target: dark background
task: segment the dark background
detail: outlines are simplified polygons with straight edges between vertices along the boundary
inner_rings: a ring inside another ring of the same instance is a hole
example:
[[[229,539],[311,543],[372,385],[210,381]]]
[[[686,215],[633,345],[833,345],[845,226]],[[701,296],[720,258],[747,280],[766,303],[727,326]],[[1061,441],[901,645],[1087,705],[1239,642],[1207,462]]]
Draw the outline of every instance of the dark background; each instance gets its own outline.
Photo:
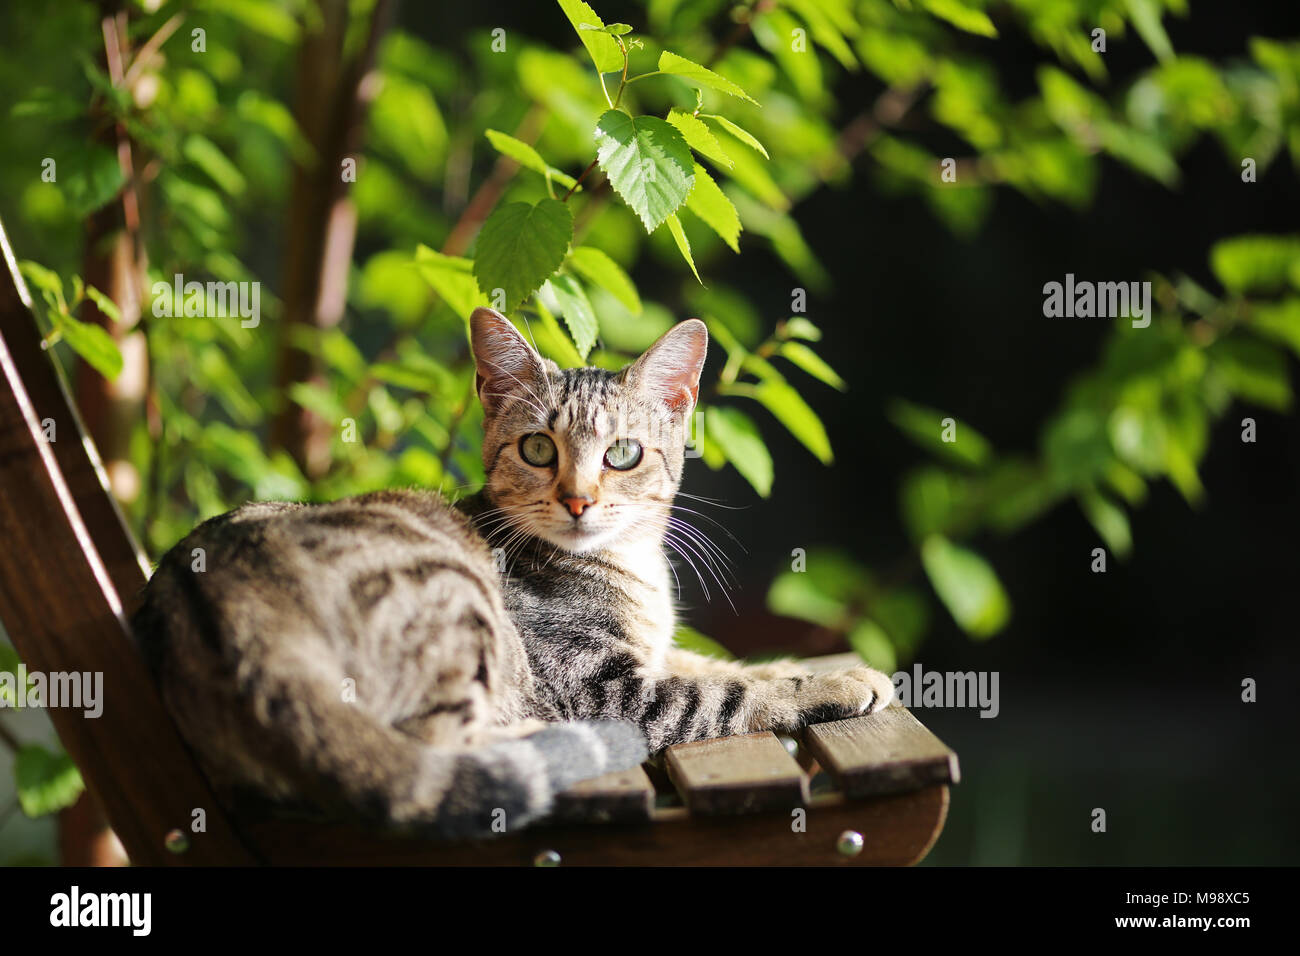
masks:
[[[949,825],[929,859],[936,863],[1295,863],[1300,857],[1300,774],[1296,764],[1298,530],[1300,522],[1300,416],[1232,408],[1214,430],[1201,474],[1208,496],[1195,510],[1167,483],[1154,484],[1147,502],[1132,512],[1134,554],[1097,575],[1088,568],[1098,537],[1074,505],[1064,504],[1011,537],[978,540],[1009,591],[1015,612],[1010,627],[986,643],[972,643],[940,610],[917,657],[926,669],[999,671],[1002,713],[982,720],[975,710],[917,712],[961,757],[964,781],[954,790]],[[797,547],[838,546],[879,570],[892,567],[909,546],[896,506],[900,477],[925,456],[888,422],[883,411],[894,395],[932,406],[976,427],[1001,450],[1030,452],[1073,377],[1097,362],[1108,321],[1042,317],[1042,285],[1064,277],[1126,279],[1182,273],[1215,290],[1206,261],[1211,244],[1227,234],[1295,232],[1300,204],[1296,172],[1281,160],[1249,185],[1213,141],[1204,140],[1182,160],[1183,185],[1172,191],[1109,161],[1102,164],[1095,201],[1083,214],[999,188],[984,226],[969,239],[955,238],[918,198],[893,197],[877,189],[865,157],[845,189],[823,188],[794,210],[804,234],[836,283],[832,292],[809,296],[808,316],[827,332],[821,350],[850,384],[845,395],[819,387],[810,399],[826,423],[838,461],[825,469],[780,428],[764,426],[778,474],[771,498],[762,502],[733,470],[712,473],[698,461],[689,466],[683,490],[720,499],[742,511],[703,508],[731,529],[744,549],[715,532],[734,562],[741,586],[731,595],[737,612],[715,594],[711,603],[682,575],[687,620],[740,654],[835,651],[807,624],[775,618],[764,609],[767,585]],[[1174,49],[1217,59],[1245,56],[1249,36],[1293,37],[1300,22],[1293,3],[1196,2],[1188,18],[1165,18]],[[439,5],[437,37],[419,4],[404,5],[401,25],[433,42],[501,24],[564,45],[568,24],[542,3]],[[753,236],[739,258],[709,264],[714,279],[746,289],[770,323],[788,315],[794,278]],[[1025,38],[1010,34],[996,41],[969,40],[996,61],[1004,89],[1013,99],[1033,90],[1035,67],[1048,58]],[[1116,89],[1149,62],[1150,53],[1133,38],[1112,45],[1105,57]],[[844,122],[874,100],[881,87],[862,73],[836,89]],[[605,1],[605,20],[638,23],[639,6]],[[964,155],[969,149],[941,136],[928,143],[938,155]],[[1258,421],[1257,443],[1239,441],[1245,414]],[[1240,701],[1242,679],[1258,681],[1259,703]],[[1091,812],[1106,809],[1108,833],[1091,832]],[[633,276],[642,288],[655,288],[661,277],[647,270]]]

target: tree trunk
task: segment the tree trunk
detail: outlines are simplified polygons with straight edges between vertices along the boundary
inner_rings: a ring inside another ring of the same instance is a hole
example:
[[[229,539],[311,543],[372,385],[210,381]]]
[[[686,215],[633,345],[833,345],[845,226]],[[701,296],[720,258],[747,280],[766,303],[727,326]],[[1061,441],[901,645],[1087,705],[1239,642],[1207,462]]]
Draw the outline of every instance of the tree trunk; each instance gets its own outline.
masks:
[[[139,215],[130,139],[123,127],[112,118],[99,99],[91,112],[94,145],[115,152],[126,184],[121,194],[88,216],[81,274],[86,284],[99,290],[117,306],[120,318],[115,322],[88,297],[82,304],[80,319],[103,326],[114,339],[125,361],[118,378],[110,382],[86,362],[78,361],[74,375],[77,407],[105,467],[111,491],[118,500],[130,504],[140,492],[140,475],[130,460],[130,433],[143,412],[148,383],[147,346],[140,328],[143,254],[139,238]],[[96,796],[87,789],[78,802],[58,815],[60,857],[64,865],[93,866],[121,865],[127,862],[119,841],[108,827]],[[129,52],[126,11],[114,0],[101,2],[101,29],[104,41],[101,66],[115,85],[122,84]]]
[[[356,157],[362,138],[366,109],[374,91],[371,77],[377,48],[390,19],[390,0],[376,0],[365,45],[352,58],[345,58],[344,43],[348,27],[348,0],[317,0],[316,29],[304,25],[298,62],[295,115],[302,132],[313,147],[314,158],[293,165],[283,288],[284,312],[278,333],[277,388],[281,404],[271,424],[271,444],[287,450],[309,478],[319,478],[328,471],[331,436],[340,423],[327,422],[290,399],[292,385],[323,380],[315,358],[296,344],[299,329],[327,329],[339,323],[345,307],[348,273],[356,232],[356,212],[342,175],[343,160]]]

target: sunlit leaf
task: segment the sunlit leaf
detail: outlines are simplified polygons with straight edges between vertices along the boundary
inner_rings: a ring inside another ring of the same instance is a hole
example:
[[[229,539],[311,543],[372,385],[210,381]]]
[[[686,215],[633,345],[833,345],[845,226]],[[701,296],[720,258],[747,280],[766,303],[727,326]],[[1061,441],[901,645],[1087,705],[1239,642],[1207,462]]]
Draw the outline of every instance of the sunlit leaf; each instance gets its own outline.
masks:
[[[979,467],[988,462],[993,451],[989,442],[969,425],[941,411],[897,398],[889,407],[888,414],[891,422],[919,445],[943,457],[966,465]]]
[[[795,389],[783,382],[766,381],[756,386],[755,396],[790,432],[797,439],[824,464],[829,465],[834,459],[829,439],[821,421]]]
[[[1172,45],[1161,21],[1162,5],[1156,0],[1126,0],[1132,22],[1135,28],[1153,54],[1162,62],[1172,59],[1175,55]]]
[[[103,327],[96,324],[82,322],[69,315],[58,315],[54,317],[55,326],[68,346],[107,379],[114,380],[120,373],[123,366],[122,356],[113,338]]]
[[[882,627],[873,620],[863,619],[856,624],[847,636],[848,642],[855,652],[869,665],[887,674],[893,673],[897,665],[897,655],[888,635]]]
[[[422,244],[417,247],[415,261],[419,272],[443,300],[459,315],[467,319],[475,307],[490,305],[489,300],[479,288],[473,272],[474,261],[460,257],[446,256]]]
[[[674,213],[667,217],[666,224],[676,245],[698,281],[702,283],[694,262],[690,245],[678,218]]]
[[[756,101],[745,92],[739,85],[703,66],[671,52],[664,50],[659,59],[658,69],[662,72],[679,76],[695,85],[708,87],[757,105]]]
[[[1210,253],[1211,268],[1224,287],[1233,292],[1271,291],[1288,285],[1290,269],[1300,259],[1300,238],[1289,236],[1250,235],[1228,238],[1215,243]]]
[[[197,133],[191,133],[185,140],[182,151],[186,159],[193,163],[225,192],[232,196],[240,196],[246,188],[246,181],[242,173],[212,141]]]
[[[733,251],[739,253],[738,241],[741,225],[738,213],[734,205],[722,191],[704,168],[697,163],[695,167],[695,184],[686,202],[686,207],[713,229]]]
[[[478,237],[473,269],[480,289],[491,298],[495,289],[504,289],[505,310],[517,309],[562,263],[572,237],[573,221],[568,206],[558,200],[542,199],[535,205],[519,202],[502,204],[495,209],[485,222]]]
[[[621,71],[623,64],[623,55],[614,39],[603,31],[605,24],[589,5],[581,0],[557,0],[560,6],[586,48],[598,70],[603,73]],[[584,25],[596,29],[583,29]]]
[[[648,233],[652,232],[685,202],[694,184],[695,164],[686,141],[675,127],[664,120],[651,116],[632,117],[619,110],[610,110],[601,116],[595,132],[599,165],[609,178],[611,186],[639,217]]]
[[[496,151],[515,161],[525,168],[531,170],[549,178],[567,189],[575,185],[575,179],[567,174],[548,165],[537,151],[530,145],[512,136],[493,129],[486,129],[485,134]],[[582,187],[578,186],[576,191],[581,191]]]
[[[690,147],[701,155],[726,168],[730,168],[735,164],[706,123],[691,113],[680,109],[673,109],[668,114],[667,121],[679,130]]]
[[[616,262],[600,249],[590,246],[576,246],[570,252],[567,263],[584,278],[609,292],[632,313],[642,312],[642,304],[636,288],[629,276]]]
[[[733,660],[735,656],[721,644],[698,631],[686,625],[679,624],[674,635],[674,644],[678,647],[706,657],[722,660]]]
[[[705,440],[716,443],[721,449],[726,458],[763,498],[770,494],[774,474],[774,468],[771,456],[756,425],[742,412],[734,408],[723,406],[711,406],[706,410],[705,427]]]
[[[598,331],[597,320],[587,295],[579,282],[572,276],[564,274],[555,274],[549,281],[551,289],[557,299],[566,325],[581,358],[585,361],[595,342]]]
[[[1132,551],[1132,538],[1128,517],[1124,510],[1103,495],[1093,490],[1088,490],[1079,495],[1079,504],[1084,514],[1109,548],[1119,557],[1125,557]]]
[[[982,10],[958,0],[922,0],[923,6],[933,15],[966,32],[987,37],[996,37],[998,33],[991,20]]]
[[[1285,356],[1270,344],[1254,340],[1238,338],[1225,338],[1214,343],[1209,352],[1217,374],[1223,378],[1232,393],[1246,400],[1278,410],[1285,410],[1290,406],[1291,392]]]
[[[767,595],[767,606],[773,613],[808,621],[823,627],[835,629],[847,626],[851,621],[851,605],[862,601],[872,587],[871,575],[860,563],[843,553],[831,550],[813,549],[801,554],[802,565],[794,565],[781,573],[773,583]]]
[[[821,330],[809,320],[801,316],[794,316],[781,323],[780,332],[784,337],[802,339],[815,342],[821,340],[822,336]]]
[[[921,552],[923,566],[934,589],[959,626],[974,638],[986,638],[1000,631],[1010,619],[1010,601],[992,567],[975,552],[955,544],[940,535],[933,535],[923,542]]]
[[[703,116],[714,121],[735,138],[759,153],[765,158],[770,158],[768,152],[758,139],[737,124],[723,116],[715,114],[700,114]]]
[[[21,809],[28,817],[41,817],[69,807],[77,801],[84,788],[80,773],[68,755],[63,752],[54,753],[39,745],[25,745],[15,755],[13,768],[15,788]]]
[[[778,354],[818,380],[841,391],[846,388],[846,384],[834,369],[811,349],[799,342],[785,342],[779,347]]]

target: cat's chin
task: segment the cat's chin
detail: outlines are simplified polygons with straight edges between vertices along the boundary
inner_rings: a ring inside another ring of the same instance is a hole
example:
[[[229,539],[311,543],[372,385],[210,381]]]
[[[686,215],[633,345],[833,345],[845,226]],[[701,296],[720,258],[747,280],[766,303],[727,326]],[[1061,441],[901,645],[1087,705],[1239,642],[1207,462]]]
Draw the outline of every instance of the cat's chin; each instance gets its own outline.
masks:
[[[568,526],[561,528],[539,529],[539,536],[560,549],[574,553],[581,553],[600,549],[606,545],[616,532],[616,529],[590,529],[579,526],[577,527]]]

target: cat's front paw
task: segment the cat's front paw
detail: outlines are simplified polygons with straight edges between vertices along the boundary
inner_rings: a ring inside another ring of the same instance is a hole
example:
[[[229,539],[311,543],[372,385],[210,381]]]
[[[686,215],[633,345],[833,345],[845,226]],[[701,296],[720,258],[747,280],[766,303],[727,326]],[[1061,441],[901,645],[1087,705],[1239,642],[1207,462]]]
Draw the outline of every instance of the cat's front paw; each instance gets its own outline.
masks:
[[[804,724],[813,724],[876,712],[887,706],[893,699],[894,689],[889,676],[865,666],[852,669],[822,674],[805,680],[799,692],[800,718]]]

